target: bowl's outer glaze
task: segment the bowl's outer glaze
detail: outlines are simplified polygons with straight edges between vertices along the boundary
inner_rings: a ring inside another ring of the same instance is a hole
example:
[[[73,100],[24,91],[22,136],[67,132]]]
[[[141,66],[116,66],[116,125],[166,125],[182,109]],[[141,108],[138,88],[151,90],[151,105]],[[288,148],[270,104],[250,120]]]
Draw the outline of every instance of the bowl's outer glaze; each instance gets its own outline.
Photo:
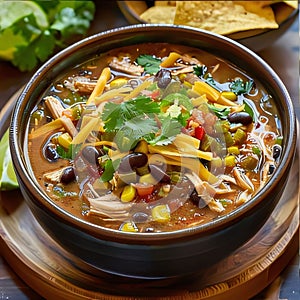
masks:
[[[282,82],[270,67],[258,56],[240,44],[224,37],[199,30],[178,26],[157,26],[148,25],[134,25],[97,34],[71,46],[55,56],[40,68],[25,87],[14,108],[10,131],[11,152],[21,190],[33,213],[48,233],[64,247],[88,263],[104,271],[125,276],[145,278],[157,278],[181,276],[198,271],[220,260],[254,236],[271,214],[284,189],[293,160],[296,144],[296,120],[291,100]],[[85,61],[89,58],[113,48],[144,42],[169,42],[197,47],[219,56],[238,66],[257,78],[274,97],[281,115],[284,139],[284,152],[281,165],[268,183],[255,197],[233,212],[213,222],[187,230],[159,234],[125,233],[102,228],[75,218],[54,204],[41,190],[30,172],[26,150],[26,129],[30,113],[45,90],[53,80],[73,66]]]

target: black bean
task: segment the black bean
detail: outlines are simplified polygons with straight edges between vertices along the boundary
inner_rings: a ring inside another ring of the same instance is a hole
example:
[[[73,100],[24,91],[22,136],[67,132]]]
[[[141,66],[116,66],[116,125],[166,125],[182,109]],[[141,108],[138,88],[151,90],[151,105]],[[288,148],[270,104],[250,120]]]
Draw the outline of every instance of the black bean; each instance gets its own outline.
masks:
[[[93,164],[98,163],[98,159],[100,155],[99,151],[93,146],[85,146],[87,147],[83,148],[82,153],[83,157],[90,163]]]
[[[282,149],[282,147],[280,145],[276,144],[273,146],[273,158],[276,160],[280,157]]]
[[[62,174],[60,179],[61,183],[67,184],[75,180],[75,175],[74,168],[70,166],[70,167],[65,168]]]
[[[158,87],[163,89],[166,88],[171,81],[172,80],[172,76],[170,71],[166,69],[162,69],[158,71],[155,76],[155,81],[157,81],[157,83]]]
[[[54,146],[55,145],[49,144],[44,148],[44,155],[47,160],[51,162],[52,162],[56,161],[59,157],[59,156]]]
[[[144,166],[147,164],[148,158],[146,154],[139,152],[134,152],[132,153],[131,153],[122,158],[118,169],[120,173],[127,172],[131,172],[131,171]]]
[[[232,123],[240,123],[244,125],[248,125],[252,123],[253,121],[252,117],[246,112],[235,112],[228,115],[228,121]]]
[[[190,200],[195,204],[198,205],[200,200],[201,199],[196,191],[197,190],[193,190],[193,191],[190,196]]]
[[[169,175],[167,174],[156,165],[150,164],[152,165],[149,165],[150,172],[153,177],[157,180],[161,182],[167,183],[171,181],[171,179]]]
[[[274,173],[276,168],[275,165],[271,164],[269,166],[268,175],[272,175]]]

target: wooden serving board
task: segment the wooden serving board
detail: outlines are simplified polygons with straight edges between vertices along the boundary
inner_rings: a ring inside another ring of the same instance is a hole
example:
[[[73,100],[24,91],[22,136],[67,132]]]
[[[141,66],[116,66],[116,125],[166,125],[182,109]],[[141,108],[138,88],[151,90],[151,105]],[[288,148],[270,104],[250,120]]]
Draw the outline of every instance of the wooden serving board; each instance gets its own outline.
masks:
[[[285,191],[274,211],[261,230],[248,242],[232,254],[216,265],[208,268],[204,274],[196,274],[192,277],[186,278],[173,278],[161,280],[145,280],[119,277],[107,274],[90,266],[67,252],[54,241],[41,227],[30,211],[19,190],[0,193],[0,248],[3,256],[19,276],[34,290],[43,297],[50,299],[108,299],[112,300],[167,299],[173,300],[180,299],[213,299],[217,300],[230,299],[248,299],[260,292],[276,278],[298,251],[299,243],[299,154],[297,153]],[[0,114],[0,136],[5,131],[15,99],[11,99]]]

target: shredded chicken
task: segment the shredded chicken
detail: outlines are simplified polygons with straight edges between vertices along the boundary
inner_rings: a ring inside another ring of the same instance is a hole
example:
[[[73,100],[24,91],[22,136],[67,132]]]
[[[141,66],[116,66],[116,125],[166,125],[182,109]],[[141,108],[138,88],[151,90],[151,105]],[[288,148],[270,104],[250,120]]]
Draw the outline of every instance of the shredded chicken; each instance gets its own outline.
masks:
[[[121,60],[120,60],[116,57],[115,56],[109,64],[109,66],[113,69],[127,73],[132,75],[136,75],[140,76],[144,71],[144,68],[138,65],[136,65],[130,62],[127,57],[125,57]]]
[[[201,198],[208,206],[212,211],[221,212],[225,210],[225,209],[221,203],[213,198],[213,196],[216,192],[216,191],[213,186],[209,185],[208,183],[201,180],[198,175],[193,172],[194,173],[189,173],[185,174],[188,179],[192,182],[198,194]]]
[[[61,103],[58,99],[52,96],[48,96],[43,99],[45,99],[45,103],[51,114],[54,119],[57,119],[61,117],[64,110],[64,108]]]
[[[69,167],[65,167],[63,168],[62,168],[46,173],[43,175],[45,180],[48,182],[50,182],[54,184],[59,183],[62,175],[65,169]]]
[[[233,173],[237,183],[237,185],[241,187],[242,189],[251,191],[252,193],[254,190],[254,186],[250,179],[242,172],[236,167],[233,169]]]
[[[78,132],[75,126],[71,120],[67,117],[65,116],[63,116],[60,118],[65,129],[70,135],[72,138],[77,135]]]
[[[119,197],[112,193],[108,194],[106,194],[102,196],[94,198],[89,197],[88,200],[90,204],[90,209],[89,214],[94,214],[102,216],[108,217],[111,219],[120,220],[124,220],[128,219],[130,211],[134,203],[124,203],[120,201]]]

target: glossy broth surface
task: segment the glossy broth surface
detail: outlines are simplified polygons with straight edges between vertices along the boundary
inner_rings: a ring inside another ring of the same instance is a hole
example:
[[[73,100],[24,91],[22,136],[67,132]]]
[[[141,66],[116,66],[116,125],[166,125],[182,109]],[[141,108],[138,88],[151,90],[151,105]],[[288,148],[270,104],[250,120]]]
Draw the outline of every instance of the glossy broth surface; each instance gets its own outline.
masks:
[[[201,50],[179,45],[148,43],[120,48],[99,55],[65,73],[51,85],[32,113],[29,127],[28,150],[33,173],[41,187],[54,202],[72,214],[96,224],[118,230],[134,232],[155,232],[172,231],[203,224],[226,214],[248,201],[265,185],[276,169],[280,160],[282,135],[277,110],[273,99],[263,85],[237,66],[231,65],[221,59]]]

